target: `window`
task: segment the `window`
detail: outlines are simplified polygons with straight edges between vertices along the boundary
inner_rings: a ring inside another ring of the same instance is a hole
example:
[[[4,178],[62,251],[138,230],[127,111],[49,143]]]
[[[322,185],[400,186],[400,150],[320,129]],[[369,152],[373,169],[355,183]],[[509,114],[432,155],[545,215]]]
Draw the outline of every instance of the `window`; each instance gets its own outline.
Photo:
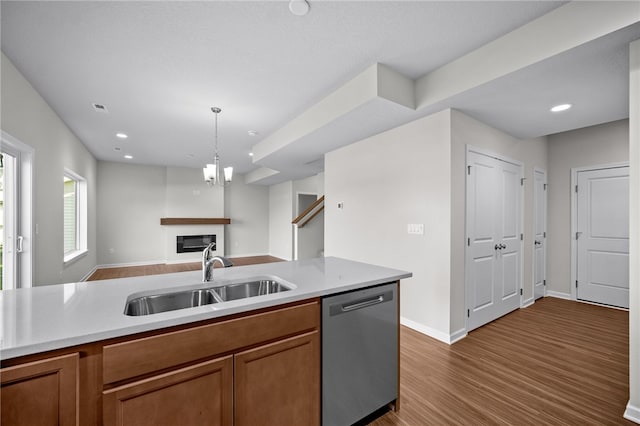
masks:
[[[85,179],[70,170],[65,170],[63,191],[64,199],[63,211],[64,237],[64,263],[66,264],[71,262],[86,254],[87,250],[87,188]]]

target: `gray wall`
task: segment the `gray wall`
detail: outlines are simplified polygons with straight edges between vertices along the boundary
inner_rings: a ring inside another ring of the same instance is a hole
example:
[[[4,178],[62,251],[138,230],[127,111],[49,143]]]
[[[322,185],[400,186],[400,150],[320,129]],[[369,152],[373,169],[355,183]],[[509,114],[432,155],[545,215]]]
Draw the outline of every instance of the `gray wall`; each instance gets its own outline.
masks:
[[[165,204],[166,173],[164,167],[139,165],[99,161],[98,166],[98,265],[117,265],[151,263],[161,263],[164,258],[164,241],[159,219],[163,215]]]
[[[601,165],[611,163],[625,162],[629,160],[629,140],[628,119],[561,133],[549,136],[548,205],[547,272],[547,290],[570,296],[571,291],[571,168]]]
[[[264,255],[269,253],[269,187],[260,185],[245,185],[243,176],[236,176],[229,187],[225,187],[225,216],[232,219],[231,225],[226,226],[226,255],[239,257],[243,256]]]
[[[93,156],[14,66],[3,53],[1,59],[1,124],[4,131],[35,150],[34,160],[33,215],[33,286],[78,281],[96,266],[96,211],[97,163]],[[63,258],[63,177],[65,167],[87,179],[88,206],[87,231],[87,255],[64,267]],[[34,233],[37,226],[38,234]]]
[[[269,254],[276,257],[287,260],[291,260],[293,253],[292,219],[294,198],[293,197],[293,181],[289,181],[278,184],[269,187]]]
[[[226,187],[210,187],[203,181],[201,169],[159,166],[150,166],[100,161],[98,165],[98,190],[100,211],[98,215],[99,231],[98,265],[109,265],[161,263],[168,261],[191,261],[198,258],[197,254],[182,256],[178,259],[164,250],[171,242],[165,238],[169,228],[160,225],[160,217],[231,217],[231,224],[224,226],[224,241],[217,241],[220,254],[231,256],[265,255],[268,248],[268,189],[260,186],[245,185],[243,175],[236,175],[232,184]],[[202,233],[194,229],[193,233]]]
[[[451,218],[450,161],[450,112],[447,110],[415,121],[326,154],[325,161],[325,256],[336,256],[411,271],[414,276],[401,282],[401,314],[403,320],[429,334],[439,336],[444,340],[449,336],[450,294],[450,222]],[[407,235],[408,223],[425,224],[425,235]],[[337,203],[343,203],[344,209],[338,209]]]
[[[411,271],[414,277],[404,281],[401,287],[401,313],[404,323],[444,341],[450,341],[465,333],[465,287],[464,278],[465,234],[465,184],[466,144],[472,145],[523,162],[525,166],[524,227],[523,278],[524,300],[531,300],[533,295],[532,249],[533,171],[535,167],[547,169],[547,139],[519,140],[456,111],[447,110],[396,128],[327,154],[325,160],[326,207],[325,212],[325,251],[327,256],[339,256]],[[425,236],[407,235],[408,223],[425,224]],[[336,208],[338,202],[344,203],[343,211]],[[382,164],[386,169],[385,173],[379,172]]]

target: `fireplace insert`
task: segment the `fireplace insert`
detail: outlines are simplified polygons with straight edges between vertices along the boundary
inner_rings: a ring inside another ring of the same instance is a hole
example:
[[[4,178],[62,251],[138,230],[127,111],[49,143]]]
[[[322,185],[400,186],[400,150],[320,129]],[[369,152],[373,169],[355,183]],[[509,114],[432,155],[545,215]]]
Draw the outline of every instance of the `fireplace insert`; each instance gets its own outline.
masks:
[[[216,244],[216,234],[212,235],[181,235],[177,236],[177,253],[196,252],[204,250],[210,243],[214,243],[213,249],[216,249],[215,242]]]

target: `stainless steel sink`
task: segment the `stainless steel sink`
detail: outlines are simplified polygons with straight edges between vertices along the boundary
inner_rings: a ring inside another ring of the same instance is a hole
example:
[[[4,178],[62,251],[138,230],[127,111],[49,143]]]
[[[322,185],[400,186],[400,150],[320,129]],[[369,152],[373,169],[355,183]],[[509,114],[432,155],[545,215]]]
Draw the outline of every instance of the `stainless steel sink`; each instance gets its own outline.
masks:
[[[124,314],[131,316],[140,316],[218,303],[288,291],[290,287],[277,280],[267,276],[251,278],[246,281],[234,282],[213,287],[173,291],[169,291],[159,294],[143,294],[130,296],[126,304]]]
[[[212,304],[219,302],[212,290],[206,289],[201,289],[199,290],[192,290],[162,294],[137,297],[128,301],[125,308],[125,314],[131,316],[147,315],[162,312]]]
[[[276,293],[291,290],[279,282],[271,279],[264,279],[227,285],[212,289],[215,291],[222,301],[228,301]]]

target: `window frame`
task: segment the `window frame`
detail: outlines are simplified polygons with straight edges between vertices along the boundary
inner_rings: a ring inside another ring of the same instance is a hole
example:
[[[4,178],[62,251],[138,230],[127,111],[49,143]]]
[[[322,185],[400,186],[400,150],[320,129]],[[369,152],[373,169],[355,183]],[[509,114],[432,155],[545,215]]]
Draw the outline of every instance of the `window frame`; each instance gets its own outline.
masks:
[[[85,256],[88,252],[87,235],[87,182],[85,178],[70,169],[65,168],[63,177],[73,180],[76,184],[76,222],[75,226],[76,236],[76,249],[66,252],[64,250],[64,237],[63,240],[63,261],[65,266],[70,264]],[[64,205],[63,203],[63,236],[64,234]],[[63,201],[64,199],[64,185],[63,187]]]

